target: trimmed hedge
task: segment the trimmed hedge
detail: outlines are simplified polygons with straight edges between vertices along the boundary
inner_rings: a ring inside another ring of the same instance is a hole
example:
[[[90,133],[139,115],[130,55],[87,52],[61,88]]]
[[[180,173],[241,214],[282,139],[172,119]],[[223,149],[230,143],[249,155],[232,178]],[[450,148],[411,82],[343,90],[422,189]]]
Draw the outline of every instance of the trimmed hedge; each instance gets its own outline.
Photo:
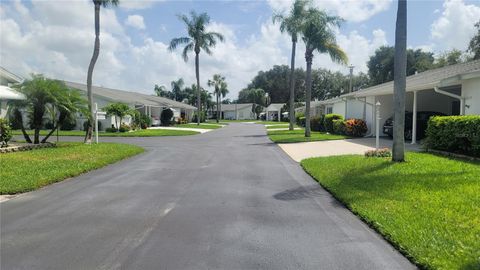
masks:
[[[295,114],[296,123],[298,126],[305,127],[305,114],[301,112]]]
[[[324,115],[322,115],[320,116],[312,117],[310,120],[310,122],[311,130],[316,131],[324,131],[324,127],[323,123],[324,119]]]
[[[446,151],[480,157],[480,115],[471,115],[467,116],[436,116],[429,118],[428,125],[426,132],[426,138],[424,142],[426,147],[427,148]]]
[[[342,135],[346,134],[346,122],[342,119],[337,119],[333,120],[333,132],[330,132],[334,134]]]
[[[330,133],[334,133],[334,126],[333,121],[336,120],[344,120],[343,116],[338,114],[326,114],[324,118],[324,124],[326,131]]]

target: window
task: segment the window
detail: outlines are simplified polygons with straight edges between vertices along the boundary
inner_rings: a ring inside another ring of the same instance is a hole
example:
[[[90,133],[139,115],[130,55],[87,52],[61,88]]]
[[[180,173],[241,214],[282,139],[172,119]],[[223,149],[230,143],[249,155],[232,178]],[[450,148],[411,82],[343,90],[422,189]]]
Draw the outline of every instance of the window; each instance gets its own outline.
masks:
[[[326,114],[330,114],[333,113],[333,107],[327,107],[326,110]]]

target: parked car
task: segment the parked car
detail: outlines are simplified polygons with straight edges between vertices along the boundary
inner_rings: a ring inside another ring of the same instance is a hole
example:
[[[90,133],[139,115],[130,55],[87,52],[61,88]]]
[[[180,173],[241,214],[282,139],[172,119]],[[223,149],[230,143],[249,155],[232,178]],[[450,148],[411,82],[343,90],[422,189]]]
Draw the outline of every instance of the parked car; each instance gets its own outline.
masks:
[[[427,128],[428,121],[430,117],[439,115],[441,116],[445,116],[445,114],[439,112],[427,111],[417,111],[417,134],[416,138],[419,140],[425,138],[425,132]],[[412,140],[412,128],[413,112],[405,112],[405,130],[404,135],[406,140]],[[393,137],[393,116],[392,116],[386,120],[383,127],[383,133],[389,136],[389,137]]]

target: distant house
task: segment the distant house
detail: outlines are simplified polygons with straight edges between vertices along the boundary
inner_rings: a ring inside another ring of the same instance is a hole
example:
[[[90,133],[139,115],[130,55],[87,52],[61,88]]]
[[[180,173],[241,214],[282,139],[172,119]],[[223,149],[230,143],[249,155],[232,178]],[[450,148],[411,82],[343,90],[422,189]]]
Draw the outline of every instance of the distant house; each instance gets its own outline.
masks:
[[[24,79],[19,76],[14,74],[0,66],[0,118],[6,118],[8,109],[8,104],[7,104],[9,100],[20,100],[24,99],[24,95],[20,93],[9,87],[14,84],[21,83]]]
[[[256,116],[253,110],[254,103],[244,103],[240,104],[221,104],[220,107],[220,112],[221,110],[220,117],[221,119],[230,120],[255,120]],[[213,113],[216,113],[215,108]]]
[[[265,116],[265,120],[268,121],[281,121],[281,112],[282,108],[286,105],[283,103],[273,103],[264,109]]]
[[[152,125],[160,125],[160,117],[163,110],[168,108],[173,110],[175,119],[183,118],[190,122],[196,109],[195,107],[184,103],[175,101],[167,98],[144,94],[138,92],[134,92],[103,87],[96,86],[92,86],[92,89],[94,97],[94,102],[96,102],[100,110],[110,103],[117,102],[121,102],[126,104],[149,116],[152,120]],[[68,87],[82,91],[86,97],[87,92],[87,88],[86,84],[65,81],[65,83]],[[115,117],[110,117],[104,120],[100,120],[102,129],[112,126],[115,122]],[[76,128],[81,130],[85,121],[87,121],[87,117],[83,115],[78,116]],[[122,122],[126,124],[131,124],[131,120],[130,117],[125,117]]]
[[[407,77],[406,84],[406,100],[405,109],[415,115],[417,111],[430,111],[439,112],[448,115],[480,115],[480,60],[475,60],[470,62],[458,64],[430,70]],[[375,110],[375,103],[380,102],[379,115],[381,119],[381,126],[387,118],[393,115],[393,81],[391,81],[354,92],[345,94],[335,98],[311,103],[312,115],[333,113],[340,114],[346,118],[357,118],[364,119],[367,123],[371,134],[374,134]],[[416,130],[416,124],[411,126]]]

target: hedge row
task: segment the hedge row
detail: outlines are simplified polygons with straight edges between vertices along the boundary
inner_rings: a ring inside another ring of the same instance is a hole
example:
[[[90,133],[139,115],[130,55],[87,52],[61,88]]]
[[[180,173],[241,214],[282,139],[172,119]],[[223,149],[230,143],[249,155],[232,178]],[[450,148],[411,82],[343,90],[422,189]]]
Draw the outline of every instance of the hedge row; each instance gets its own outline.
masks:
[[[336,134],[345,135],[356,137],[363,137],[366,133],[368,129],[367,128],[366,122],[361,119],[352,119],[344,120],[343,116],[338,114],[329,114],[313,117],[310,120],[311,125],[311,130],[314,131],[327,132],[332,134]],[[305,127],[305,117],[303,113],[298,113],[296,116],[296,123],[300,126]]]
[[[480,115],[470,115],[466,116],[434,116],[429,119],[426,134],[425,144],[426,148],[446,151],[479,157],[480,157]]]

